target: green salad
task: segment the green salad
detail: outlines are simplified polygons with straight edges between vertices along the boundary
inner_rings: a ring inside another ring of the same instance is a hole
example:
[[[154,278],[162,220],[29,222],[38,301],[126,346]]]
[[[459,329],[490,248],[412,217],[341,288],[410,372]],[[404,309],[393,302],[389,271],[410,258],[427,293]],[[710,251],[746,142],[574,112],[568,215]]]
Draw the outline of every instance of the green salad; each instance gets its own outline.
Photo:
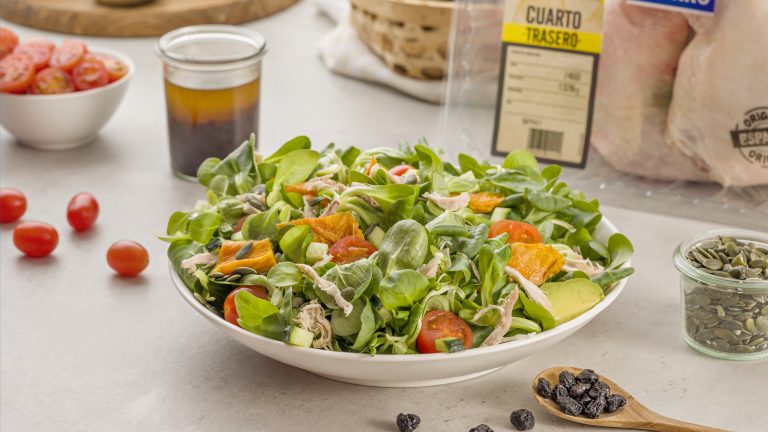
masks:
[[[561,168],[553,164],[541,169],[533,155],[524,151],[512,152],[499,167],[461,153],[456,164],[448,162],[424,142],[399,148],[341,149],[332,144],[317,152],[305,136],[292,139],[267,158],[256,152],[253,136],[225,159],[209,158],[198,168],[198,181],[207,188],[206,199],[198,201],[192,210],[172,213],[167,226],[168,256],[175,270],[200,303],[236,327],[292,345],[337,351],[382,354],[454,352],[530,337],[575,318],[599,303],[609,288],[634,272],[625,264],[634,251],[631,242],[621,234],[614,234],[604,243],[593,236],[602,217],[598,203],[560,181]]]

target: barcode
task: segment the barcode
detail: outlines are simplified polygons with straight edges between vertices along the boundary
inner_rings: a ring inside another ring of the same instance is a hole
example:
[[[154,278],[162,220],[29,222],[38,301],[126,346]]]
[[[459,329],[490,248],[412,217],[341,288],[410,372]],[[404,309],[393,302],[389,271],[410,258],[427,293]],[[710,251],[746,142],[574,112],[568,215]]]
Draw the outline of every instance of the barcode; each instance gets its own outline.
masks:
[[[531,128],[529,131],[528,148],[534,150],[556,153],[560,155],[562,151],[562,147],[564,132],[553,131]]]

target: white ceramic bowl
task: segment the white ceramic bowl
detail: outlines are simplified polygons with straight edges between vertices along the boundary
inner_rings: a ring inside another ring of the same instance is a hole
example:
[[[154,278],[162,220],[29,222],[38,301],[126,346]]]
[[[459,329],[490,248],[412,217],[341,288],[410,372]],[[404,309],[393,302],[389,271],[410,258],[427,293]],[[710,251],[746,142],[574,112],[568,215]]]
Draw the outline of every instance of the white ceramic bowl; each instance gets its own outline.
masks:
[[[0,123],[24,145],[44,150],[63,150],[77,147],[93,141],[99,131],[110,119],[122,100],[135,68],[130,58],[116,51],[103,48],[90,47],[90,51],[110,55],[118,59],[128,66],[128,73],[120,79],[105,86],[90,90],[56,95],[32,95],[0,94]]]
[[[173,282],[177,290],[189,305],[225,334],[265,356],[331,379],[355,384],[384,387],[418,387],[444,384],[466,380],[488,373],[550,347],[577,331],[608,307],[621,293],[626,283],[626,279],[616,284],[599,304],[580,316],[555,328],[525,339],[449,354],[375,355],[327,351],[317,349],[296,347],[255,334],[234,326],[207,309],[196,300],[171,265],[170,269]],[[598,240],[605,241],[613,233],[617,232],[616,227],[604,218],[594,234]],[[628,261],[625,266],[632,265]]]

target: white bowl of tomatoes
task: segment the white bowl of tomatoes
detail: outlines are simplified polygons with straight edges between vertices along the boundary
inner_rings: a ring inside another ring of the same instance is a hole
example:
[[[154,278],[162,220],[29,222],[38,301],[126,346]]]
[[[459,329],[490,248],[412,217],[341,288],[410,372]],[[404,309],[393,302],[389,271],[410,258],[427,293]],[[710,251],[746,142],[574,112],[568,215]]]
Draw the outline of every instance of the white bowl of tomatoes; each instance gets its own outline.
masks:
[[[0,40],[4,41],[0,49],[0,111],[0,123],[24,145],[45,150],[62,150],[77,147],[93,141],[101,128],[109,121],[122,100],[134,69],[133,62],[126,56],[118,52],[104,48],[90,47],[79,41],[67,40],[57,46],[48,40],[34,39],[14,45],[7,29],[0,29]],[[39,119],[45,119],[45,127],[40,127]]]

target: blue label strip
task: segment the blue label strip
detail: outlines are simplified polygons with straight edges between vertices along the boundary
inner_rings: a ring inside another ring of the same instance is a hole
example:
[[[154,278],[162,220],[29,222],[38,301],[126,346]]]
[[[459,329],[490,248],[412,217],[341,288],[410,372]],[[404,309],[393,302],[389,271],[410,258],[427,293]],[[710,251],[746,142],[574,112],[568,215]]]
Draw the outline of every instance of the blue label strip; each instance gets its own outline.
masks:
[[[715,4],[716,0],[629,0],[629,2],[633,4],[644,5],[652,7],[658,7],[668,9],[676,9],[685,12],[695,12],[709,14],[713,14],[715,9]]]

